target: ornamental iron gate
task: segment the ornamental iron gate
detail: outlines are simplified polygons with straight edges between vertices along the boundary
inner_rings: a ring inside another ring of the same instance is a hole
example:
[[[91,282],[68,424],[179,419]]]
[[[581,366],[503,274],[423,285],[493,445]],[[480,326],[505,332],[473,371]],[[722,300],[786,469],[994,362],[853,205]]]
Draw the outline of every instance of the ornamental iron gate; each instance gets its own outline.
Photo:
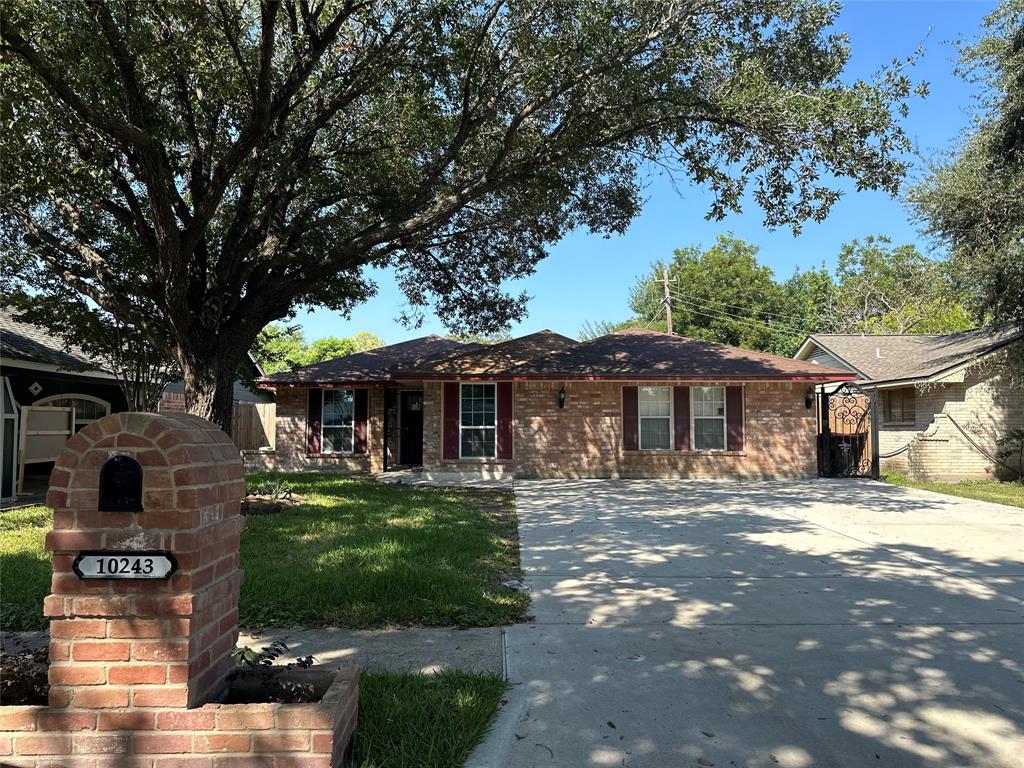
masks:
[[[856,384],[847,382],[830,392],[823,389],[818,394],[819,409],[818,418],[818,463],[819,475],[826,477],[860,477],[879,478],[878,441],[876,414],[876,394],[863,389]]]

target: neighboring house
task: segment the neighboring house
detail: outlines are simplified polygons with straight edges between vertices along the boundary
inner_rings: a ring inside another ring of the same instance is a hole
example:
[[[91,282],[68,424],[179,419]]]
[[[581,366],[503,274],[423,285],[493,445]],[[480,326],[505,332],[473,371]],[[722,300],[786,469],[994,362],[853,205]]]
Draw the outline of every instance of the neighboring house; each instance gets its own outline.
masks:
[[[15,496],[22,462],[24,475],[38,484],[48,476],[52,462],[69,436],[93,421],[109,414],[127,410],[128,406],[116,376],[103,368],[102,363],[75,346],[65,350],[64,342],[42,327],[16,320],[9,310],[0,308],[0,448],[0,499],[9,500]],[[181,382],[169,384],[159,407],[160,410],[184,410]],[[236,402],[273,400],[272,396],[264,391],[254,393],[236,384]],[[262,375],[257,365],[253,373]]]
[[[630,329],[581,343],[547,330],[494,345],[463,345],[433,335],[263,378],[262,385],[277,391],[276,452],[244,453],[249,469],[322,470],[377,472],[399,466],[422,466],[424,473],[532,477],[804,477],[816,475],[816,420],[812,388],[816,383],[852,380],[848,371],[646,330]]]
[[[1024,388],[1012,386],[1002,367],[1002,352],[1012,345],[1024,345],[1024,329],[1012,325],[994,329],[979,329],[953,334],[889,335],[855,335],[819,334],[808,336],[795,355],[795,359],[834,368],[842,368],[854,373],[861,388],[877,392],[879,448],[882,468],[906,473],[917,479],[981,479],[997,476],[996,441],[1011,429],[1024,428]]]

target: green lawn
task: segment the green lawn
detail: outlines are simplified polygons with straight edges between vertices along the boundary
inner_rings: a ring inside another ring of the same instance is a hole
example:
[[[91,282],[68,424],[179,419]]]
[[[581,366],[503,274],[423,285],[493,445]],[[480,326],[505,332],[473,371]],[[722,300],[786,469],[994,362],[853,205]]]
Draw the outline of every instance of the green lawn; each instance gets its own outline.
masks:
[[[954,483],[928,482],[913,481],[899,473],[884,473],[882,479],[888,483],[972,499],[1010,505],[1024,508],[1024,482],[1001,482],[993,480],[981,481],[965,481]]]
[[[46,628],[47,624],[42,611],[42,599],[49,592],[51,571],[50,556],[43,546],[45,535],[52,525],[52,511],[44,506],[34,506],[0,513],[0,630],[29,630]]]
[[[357,768],[449,768],[463,764],[473,748],[484,736],[507,686],[500,676],[449,671],[431,676],[370,672],[360,673],[359,721],[353,742],[352,767]]]
[[[305,500],[301,505],[279,514],[249,517],[240,553],[245,573],[240,608],[242,626],[336,625],[357,628],[411,625],[488,626],[524,620],[529,599],[501,586],[501,581],[519,576],[516,524],[511,493],[484,490],[427,488],[380,484],[365,478],[307,474],[286,476],[286,480]],[[41,605],[49,585],[49,561],[42,542],[50,523],[50,512],[44,507],[0,513],[4,539],[0,543],[0,626],[10,630],[45,628]],[[251,475],[250,484],[274,478],[270,475]]]

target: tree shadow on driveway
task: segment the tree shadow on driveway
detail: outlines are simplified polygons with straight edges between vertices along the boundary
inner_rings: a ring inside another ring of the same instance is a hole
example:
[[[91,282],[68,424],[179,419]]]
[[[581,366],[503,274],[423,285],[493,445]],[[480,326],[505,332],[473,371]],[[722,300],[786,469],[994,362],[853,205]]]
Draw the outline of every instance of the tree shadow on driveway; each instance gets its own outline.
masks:
[[[535,625],[509,629],[509,670],[523,707],[510,744],[510,765],[694,765],[779,766],[1017,766],[1024,765],[1024,612],[1014,590],[1021,584],[1024,512],[960,499],[949,500],[874,484],[581,481],[527,483],[516,486],[523,566],[534,593]]]

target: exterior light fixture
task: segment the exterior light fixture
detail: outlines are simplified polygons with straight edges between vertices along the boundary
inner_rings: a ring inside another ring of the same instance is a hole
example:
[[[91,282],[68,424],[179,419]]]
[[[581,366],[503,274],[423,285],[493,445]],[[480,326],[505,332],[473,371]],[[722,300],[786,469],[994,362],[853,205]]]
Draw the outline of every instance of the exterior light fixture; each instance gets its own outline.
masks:
[[[815,399],[815,392],[814,387],[810,387],[805,394],[805,405],[807,409],[811,409],[813,407]]]
[[[565,407],[566,400],[567,394],[564,385],[560,389],[558,395],[558,405],[560,409]]]

